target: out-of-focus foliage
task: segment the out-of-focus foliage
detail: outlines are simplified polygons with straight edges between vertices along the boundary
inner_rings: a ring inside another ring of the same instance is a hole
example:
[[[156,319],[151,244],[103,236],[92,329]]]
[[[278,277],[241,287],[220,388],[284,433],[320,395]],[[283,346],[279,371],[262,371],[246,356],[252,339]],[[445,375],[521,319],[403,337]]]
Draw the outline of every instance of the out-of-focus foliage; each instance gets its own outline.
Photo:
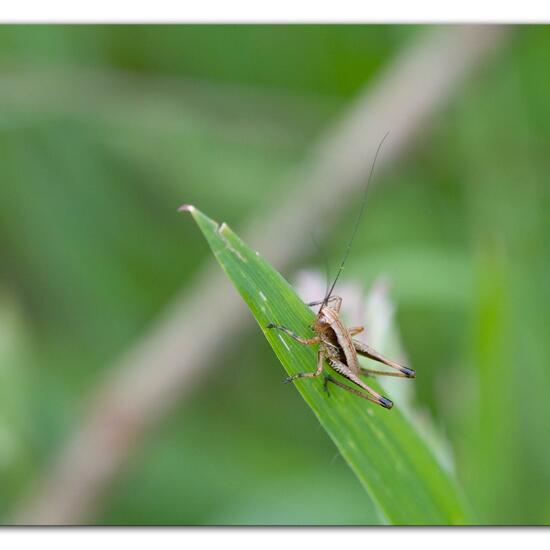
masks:
[[[387,26],[159,27],[0,26],[0,486],[0,513],[7,518],[16,501],[70,433],[91,389],[114,359],[145,332],[149,324],[181,287],[190,287],[208,252],[192,224],[184,224],[174,209],[185,200],[238,228],[254,212],[267,212],[284,194],[285,176],[362,87],[424,28]],[[547,70],[550,32],[547,27],[522,27],[497,57],[461,89],[411,155],[379,178],[345,275],[367,286],[382,271],[392,279],[399,326],[411,363],[420,375],[415,382],[419,404],[431,413],[453,449],[457,476],[471,505],[476,523],[550,523],[549,367],[549,262],[550,74]],[[100,523],[367,523],[376,517],[364,492],[295,392],[281,384],[281,367],[256,329],[244,334],[197,392],[168,418],[133,457],[111,490]],[[352,209],[348,220],[339,224],[326,246],[334,266],[351,228]]]

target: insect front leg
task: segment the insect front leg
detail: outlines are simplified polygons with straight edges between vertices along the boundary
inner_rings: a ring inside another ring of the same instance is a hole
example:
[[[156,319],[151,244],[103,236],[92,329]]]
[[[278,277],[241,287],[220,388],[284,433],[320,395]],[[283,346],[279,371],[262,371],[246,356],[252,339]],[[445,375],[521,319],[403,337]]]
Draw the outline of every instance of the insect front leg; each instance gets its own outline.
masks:
[[[304,345],[312,345],[320,343],[320,338],[317,336],[310,338],[305,338],[301,337],[285,327],[271,323],[266,326],[267,329],[276,329],[286,334],[295,340]]]
[[[365,330],[363,326],[358,326],[356,327],[352,327],[348,328],[348,330],[351,336],[357,335],[358,334]]]
[[[346,390],[358,396],[378,404],[389,409],[394,405],[392,401],[384,397],[364,383],[362,380],[343,363],[333,358],[329,358],[329,363],[334,370],[367,392],[366,394],[348,386],[329,376],[327,380]]]
[[[342,302],[342,298],[338,296],[332,296],[327,300],[326,304],[327,303],[335,302],[333,309],[339,312],[341,307]],[[323,300],[320,300],[308,303],[307,305],[311,307],[312,306],[320,305],[324,302],[324,298]]]
[[[289,377],[285,379],[285,383],[291,382],[299,378],[312,378],[320,376],[323,370],[323,365],[326,357],[324,352],[321,348],[318,353],[317,366],[316,370],[313,372],[304,372],[298,373]]]

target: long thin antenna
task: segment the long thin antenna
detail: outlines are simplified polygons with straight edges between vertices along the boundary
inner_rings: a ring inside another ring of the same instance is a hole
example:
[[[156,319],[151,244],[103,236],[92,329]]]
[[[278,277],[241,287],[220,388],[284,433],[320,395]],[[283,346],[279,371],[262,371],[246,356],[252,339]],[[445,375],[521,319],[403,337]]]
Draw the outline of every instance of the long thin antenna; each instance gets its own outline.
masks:
[[[311,235],[311,239],[319,255],[323,262],[325,270],[325,290],[324,297],[329,290],[330,282],[330,268],[329,264],[328,257],[324,249],[320,244],[313,232]]]
[[[376,162],[383,144],[388,136],[390,132],[388,131],[381,140],[376,151],[370,171],[367,183],[365,187],[364,195],[359,214],[356,220],[352,235],[348,243],[344,256],[340,265],[336,276],[329,290],[322,303],[321,308],[326,305],[344,268],[344,266],[348,258],[351,248],[359,227],[360,222],[364,213],[368,192],[373,175]]]

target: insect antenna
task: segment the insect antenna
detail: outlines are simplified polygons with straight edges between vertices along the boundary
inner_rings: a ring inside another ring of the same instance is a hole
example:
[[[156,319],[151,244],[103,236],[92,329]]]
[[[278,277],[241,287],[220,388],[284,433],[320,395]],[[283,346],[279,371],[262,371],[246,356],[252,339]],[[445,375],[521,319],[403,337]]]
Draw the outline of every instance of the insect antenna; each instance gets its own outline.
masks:
[[[325,271],[325,281],[326,283],[324,295],[325,297],[329,289],[330,283],[330,267],[328,257],[324,248],[320,244],[315,235],[312,232],[311,237],[312,242],[323,262]]]
[[[355,222],[354,228],[350,239],[348,243],[342,260],[337,272],[336,276],[321,305],[320,310],[327,305],[328,301],[343,270],[351,249],[351,247],[356,236],[366,205],[368,193],[373,176],[376,163],[378,157],[382,146],[389,134],[389,130],[381,140],[376,151],[365,188],[360,210]]]

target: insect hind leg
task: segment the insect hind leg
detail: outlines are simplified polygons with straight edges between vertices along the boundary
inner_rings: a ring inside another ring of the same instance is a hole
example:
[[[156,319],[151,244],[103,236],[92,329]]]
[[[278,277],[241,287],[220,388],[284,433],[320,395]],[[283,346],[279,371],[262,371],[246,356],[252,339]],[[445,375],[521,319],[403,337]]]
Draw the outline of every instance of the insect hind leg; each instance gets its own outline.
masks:
[[[409,378],[416,378],[416,372],[412,369],[408,368],[388,359],[366,344],[354,338],[352,339],[353,345],[357,353],[360,355],[381,363],[391,368],[396,369],[399,373],[387,373],[383,371],[379,371],[368,369],[359,368],[366,374],[375,374],[393,376],[399,376]]]
[[[330,366],[337,372],[367,392],[367,393],[361,392],[334,379],[329,380],[331,381],[343,389],[368,400],[376,403],[386,408],[390,409],[393,405],[392,401],[381,395],[366,384],[345,364],[338,360],[331,358],[329,361]]]
[[[371,396],[366,393],[361,392],[337,380],[328,374],[325,379],[325,385],[328,385],[328,381],[336,385],[344,390],[349,392],[357,396],[379,405],[390,410],[393,406],[393,402],[386,398],[381,396],[379,400]]]
[[[381,376],[413,378],[415,377],[401,372],[391,372],[378,370],[368,369],[360,366],[359,369],[362,374],[366,376],[377,376],[377,375]]]

